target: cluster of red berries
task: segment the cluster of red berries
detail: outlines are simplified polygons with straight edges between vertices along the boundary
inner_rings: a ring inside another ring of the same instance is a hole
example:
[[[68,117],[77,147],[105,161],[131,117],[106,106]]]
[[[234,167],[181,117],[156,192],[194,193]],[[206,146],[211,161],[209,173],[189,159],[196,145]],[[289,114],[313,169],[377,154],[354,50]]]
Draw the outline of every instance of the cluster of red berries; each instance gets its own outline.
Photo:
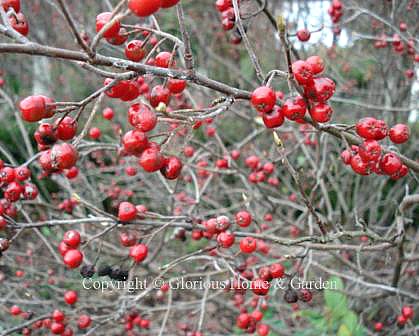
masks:
[[[414,315],[414,311],[412,307],[408,306],[403,306],[401,310],[401,314],[398,316],[396,321],[398,326],[401,327],[405,325],[408,321],[412,319]],[[374,325],[374,330],[377,332],[382,332],[384,328],[384,324],[381,322],[376,322]]]
[[[25,336],[31,335],[32,331],[40,330],[45,329],[49,330],[52,334],[56,335],[67,336],[73,336],[74,334],[73,330],[68,324],[68,318],[65,313],[57,309],[52,312],[51,318],[47,318],[42,320],[38,320],[31,325],[22,329],[22,334]],[[84,314],[80,314],[77,319],[77,325],[78,329],[82,330],[87,329],[91,325],[92,321],[91,316]],[[15,305],[10,307],[9,311],[12,316],[19,316],[25,319],[30,319],[32,315],[31,313],[23,312],[19,306]],[[70,293],[74,291],[69,291],[64,294],[68,296],[68,299],[65,298],[66,302],[68,300],[75,303],[77,300],[77,294],[78,293]],[[74,294],[76,295],[74,298]]]
[[[16,207],[12,204],[22,199],[29,200],[34,200],[38,195],[38,190],[37,186],[27,181],[31,178],[31,171],[25,166],[16,167],[16,168],[5,166],[3,161],[0,159],[0,187],[3,193],[3,197],[0,201],[0,230],[6,228],[7,222],[3,216],[6,215],[15,218],[17,213]]]
[[[64,263],[68,268],[72,269],[76,268],[80,266],[83,260],[83,255],[78,249],[81,241],[81,237],[79,232],[75,230],[70,230],[64,234],[63,238],[58,247],[59,252],[63,258]]]
[[[275,165],[271,162],[267,162],[262,164],[259,157],[255,155],[249,155],[245,160],[245,165],[252,170],[248,177],[249,182],[254,183],[261,183],[267,181],[269,185],[276,186],[280,183],[279,182],[278,178],[274,176],[269,176],[274,173]]]
[[[356,133],[365,140],[358,146],[353,146],[349,149],[344,150],[341,154],[341,158],[345,164],[350,165],[355,172],[361,175],[367,175],[374,173],[381,175],[387,175],[396,180],[408,174],[408,168],[402,162],[398,155],[392,152],[384,154],[381,146],[378,141],[383,140],[387,135],[394,144],[401,144],[405,142],[409,139],[409,128],[404,124],[398,124],[394,126],[389,130],[385,122],[371,117],[360,119],[356,125]]]
[[[332,0],[332,1],[329,8],[328,9],[328,13],[331,18],[333,24],[334,24],[333,31],[336,35],[340,34],[341,30],[341,29],[338,25],[339,22],[343,14],[343,5],[341,1],[337,0]]]
[[[20,0],[0,0],[0,4],[8,15],[9,22],[12,28],[23,36],[27,36],[29,32],[29,25],[27,20],[24,14],[20,12],[21,7]],[[7,13],[11,8],[14,12]]]
[[[220,13],[222,26],[225,31],[232,31],[235,27],[235,14],[232,2],[232,0],[217,0],[215,4],[217,11]],[[235,44],[239,44],[242,40],[240,32],[236,29],[231,39],[231,43]]]
[[[148,1],[140,0],[128,0],[128,8],[136,15],[140,17],[146,17],[156,13],[160,8],[169,8],[175,6],[181,0],[146,0]]]
[[[324,70],[324,64],[322,60],[319,56],[311,56],[306,61],[298,60],[292,64],[292,68],[295,80],[304,90],[304,97],[298,96],[287,99],[282,106],[276,105],[277,95],[270,87],[264,86],[257,88],[252,94],[251,99],[251,103],[256,110],[262,115],[263,121],[266,127],[273,128],[281,126],[284,122],[284,118],[301,123],[305,123],[304,118],[308,107],[311,118],[316,122],[323,123],[330,121],[333,112],[331,107],[325,102],[333,96],[336,87],[334,82],[330,79],[326,77],[319,77]]]
[[[263,319],[263,313],[258,310],[254,310],[251,314],[246,312],[239,314],[236,320],[236,325],[238,328],[246,331],[246,333],[252,333],[256,332],[258,336],[267,336],[270,331],[270,326],[260,321]]]
[[[138,312],[134,311],[127,313],[124,318],[124,322],[125,330],[128,332],[132,331],[135,327],[139,328],[140,329],[149,329],[151,325],[151,321],[148,319],[142,318]]]

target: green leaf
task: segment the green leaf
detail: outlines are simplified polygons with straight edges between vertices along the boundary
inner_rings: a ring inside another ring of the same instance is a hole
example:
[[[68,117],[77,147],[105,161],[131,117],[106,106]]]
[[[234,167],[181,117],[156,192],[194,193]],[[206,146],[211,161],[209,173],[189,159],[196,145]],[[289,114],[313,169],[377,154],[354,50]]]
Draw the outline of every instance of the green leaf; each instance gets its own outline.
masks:
[[[351,333],[354,333],[358,326],[358,319],[356,314],[352,311],[348,311],[343,318],[342,322],[347,326]]]
[[[324,298],[327,306],[330,310],[332,312],[332,316],[336,319],[341,317],[345,315],[348,311],[347,304],[347,299],[345,295],[338,290],[343,290],[344,285],[341,279],[337,277],[332,277],[327,281],[334,285],[330,285],[331,289],[325,289],[324,294]]]
[[[342,324],[339,328],[337,334],[337,336],[352,336],[352,334],[348,328],[345,324]]]

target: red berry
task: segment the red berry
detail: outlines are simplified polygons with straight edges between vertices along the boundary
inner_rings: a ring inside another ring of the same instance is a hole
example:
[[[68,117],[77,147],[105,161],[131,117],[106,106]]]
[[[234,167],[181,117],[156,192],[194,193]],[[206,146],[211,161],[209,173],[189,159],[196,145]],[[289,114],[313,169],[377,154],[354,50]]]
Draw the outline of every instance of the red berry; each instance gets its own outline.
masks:
[[[157,11],[158,11],[162,4],[162,0],[146,0],[148,1],[140,0],[129,0],[128,3],[128,8],[136,15],[140,17],[144,17],[149,16],[153,14]]]
[[[77,324],[79,329],[85,329],[89,327],[92,321],[91,320],[90,316],[86,315],[80,315],[78,319]]]
[[[276,95],[274,91],[269,87],[265,86],[262,86],[254,90],[251,96],[251,103],[254,108],[258,111],[264,113],[268,112],[272,110],[276,102]]]
[[[137,212],[136,208],[132,203],[123,201],[119,204],[118,211],[118,219],[122,222],[128,222],[133,220],[136,218]]]
[[[223,12],[232,7],[232,1],[230,0],[217,0],[215,5],[216,7],[219,12]]]
[[[388,175],[392,175],[399,171],[402,166],[402,163],[400,159],[396,154],[392,153],[387,153],[381,158],[380,163],[380,167],[383,172]]]
[[[128,59],[134,62],[138,62],[142,60],[143,59],[145,55],[144,42],[140,40],[132,40],[126,45],[125,50],[125,54]]]
[[[401,144],[407,141],[408,141],[410,133],[408,126],[404,124],[397,124],[391,128],[389,132],[389,137],[392,142],[397,144]]]
[[[309,40],[311,36],[311,34],[309,30],[305,29],[300,29],[302,30],[297,31],[297,37],[300,41],[305,42]]]
[[[251,237],[244,237],[240,242],[240,250],[244,253],[250,254],[251,253],[255,251],[257,247],[257,243],[255,238]]]
[[[181,172],[183,166],[182,162],[178,157],[172,156],[168,158],[167,157],[165,165],[162,169],[161,167],[161,172],[167,179],[172,180],[178,178]]]
[[[97,32],[101,31],[104,26],[109,22],[111,21],[112,17],[112,13],[110,12],[103,12],[96,17],[96,32]],[[117,20],[108,28],[107,28],[103,35],[104,38],[112,38],[118,35],[120,30],[120,24],[119,20]]]
[[[76,120],[69,116],[66,116],[58,125],[58,122],[62,119],[58,119],[56,123],[56,134],[59,140],[71,140],[76,134],[78,125]]]
[[[156,55],[155,60],[155,66],[164,68],[168,68],[171,64],[170,64],[172,60],[172,53],[165,51],[163,51]]]
[[[129,154],[133,154],[134,155],[142,153],[148,146],[149,144],[148,140],[144,132],[133,130],[128,132],[123,136],[122,141],[123,146],[125,151]]]
[[[15,202],[19,200],[21,195],[23,192],[24,191],[22,186],[18,183],[14,181],[15,182],[11,182],[6,188],[4,192],[4,197],[11,202]]]
[[[411,319],[413,317],[414,313],[414,311],[412,307],[408,306],[403,306],[401,311],[403,316],[407,319]]]
[[[382,151],[380,144],[375,140],[365,140],[359,147],[359,155],[362,159],[362,160],[366,162],[371,161],[376,161],[380,158],[381,154],[381,149]]]
[[[61,241],[59,245],[58,246],[58,250],[62,257],[63,256],[67,253],[65,252],[67,252],[71,249],[67,244],[62,241]]]
[[[241,226],[242,227],[246,227],[250,225],[252,221],[252,216],[248,211],[244,211],[244,210],[237,213],[236,212],[235,218],[237,225]]]
[[[405,316],[401,315],[400,314],[397,318],[397,324],[400,326],[404,326],[407,322],[407,320]]]
[[[308,99],[318,102],[325,102],[334,94],[336,86],[333,80],[325,77],[313,78],[313,85],[307,86],[305,88],[305,93]]]
[[[272,278],[281,278],[283,277],[285,273],[285,269],[283,265],[279,263],[275,263],[275,264],[270,265],[269,269],[272,276]]]
[[[51,325],[50,329],[53,334],[61,335],[64,331],[65,330],[65,326],[61,323],[53,322]]]
[[[263,114],[263,119],[264,125],[268,128],[274,128],[278,127],[282,125],[284,121],[284,117],[283,113],[282,108],[276,105],[271,111]]]
[[[333,111],[331,107],[327,104],[323,103],[318,103],[314,105],[313,106],[310,111],[310,114],[313,120],[320,123],[324,123],[330,121]]]
[[[83,260],[83,255],[79,250],[73,249],[71,249],[67,251],[64,256],[64,262],[70,269],[76,268],[81,265],[81,264]]]
[[[77,167],[74,166],[72,167],[67,171],[66,176],[69,179],[74,179],[78,176],[79,170]]]
[[[157,123],[157,117],[154,111],[148,108],[145,104],[138,103],[131,106],[128,112],[128,119],[131,125],[137,129],[143,132],[147,132],[153,130]]]
[[[44,118],[46,113],[46,105],[45,100],[42,96],[36,95],[38,96],[30,96],[26,98],[19,103],[19,107],[23,120],[30,122],[35,122],[40,120]]]
[[[75,148],[71,144],[65,143],[57,144],[52,147],[50,156],[53,163],[53,168],[56,168],[60,170],[68,169],[75,165],[77,161],[78,154]]]
[[[170,101],[170,93],[169,89],[166,88],[161,85],[156,85],[152,90],[150,94],[149,101],[151,106],[153,107],[157,107],[160,103],[164,103],[167,107]]]
[[[298,96],[291,99],[287,99],[284,103],[283,108],[283,113],[285,117],[289,119],[294,121],[298,119],[303,119],[305,115],[306,111],[306,105],[304,99],[300,96]]]
[[[262,296],[266,295],[269,292],[270,284],[268,281],[258,278],[258,279],[253,280],[251,284],[252,291],[257,295]]]
[[[172,94],[178,94],[182,92],[183,92],[186,87],[186,81],[181,79],[177,79],[171,78],[167,80],[167,87]]]
[[[266,336],[268,335],[270,331],[270,327],[266,324],[259,324],[257,327],[257,332],[258,336]]]
[[[154,172],[163,168],[166,162],[166,161],[158,148],[151,147],[147,149],[141,154],[139,161],[139,163],[146,172]]]
[[[175,6],[180,0],[160,0],[162,1],[161,6],[163,8],[167,8]]]
[[[108,107],[104,109],[102,113],[103,117],[104,118],[108,120],[112,120],[114,116],[114,111],[110,108]]]
[[[54,144],[57,140],[57,133],[52,125],[48,123],[41,123],[38,127],[34,134],[34,137],[36,141],[39,145],[43,145],[48,146]]]
[[[67,304],[72,305],[76,303],[78,299],[78,295],[76,291],[72,290],[68,290],[70,291],[66,291],[64,295],[64,299]]]
[[[148,247],[144,244],[136,244],[130,248],[129,254],[132,259],[137,263],[141,262],[142,261],[147,257],[148,251]]]
[[[1,3],[1,4],[6,12],[8,11],[10,7],[13,8],[16,13],[19,13],[20,11],[20,0],[2,0]]]
[[[16,174],[15,169],[14,169],[10,167],[5,167],[0,170],[0,181],[5,184],[8,184],[14,181],[16,177]]]
[[[314,55],[315,56],[309,56],[311,57],[307,58],[306,63],[310,65],[311,69],[311,71],[314,75],[319,74],[321,74],[324,70],[324,63],[322,59],[318,56]]]
[[[101,132],[99,128],[95,127],[94,127],[89,130],[89,134],[90,138],[91,138],[95,140],[99,138],[100,138],[101,134]]]
[[[235,237],[233,233],[227,231],[225,232],[221,232],[217,237],[217,241],[220,246],[224,248],[228,248],[232,246],[233,245],[235,241]]]
[[[22,312],[22,310],[20,309],[21,308],[15,305],[13,305],[10,309],[9,311],[11,315],[16,316],[21,314]]]
[[[358,153],[357,155],[352,156],[351,161],[350,163],[352,168],[354,171],[355,172],[361,175],[369,175],[370,173],[368,163],[364,162]]]
[[[376,322],[374,326],[375,331],[379,332],[383,330],[384,327],[383,323],[380,322]]]
[[[70,230],[65,233],[63,237],[63,242],[72,248],[76,248],[79,246],[81,239],[80,233],[78,231],[74,230]]]
[[[29,25],[27,20],[23,13],[18,13],[15,15],[11,15],[9,18],[9,22],[13,29],[18,32],[23,36],[27,36],[29,32]]]
[[[292,64],[292,68],[293,72],[295,78],[299,84],[304,86],[307,85],[311,85],[313,81],[313,74],[311,65],[306,62],[302,60],[298,60]]]
[[[63,322],[65,318],[65,314],[61,311],[57,309],[53,311],[52,318],[55,322]]]

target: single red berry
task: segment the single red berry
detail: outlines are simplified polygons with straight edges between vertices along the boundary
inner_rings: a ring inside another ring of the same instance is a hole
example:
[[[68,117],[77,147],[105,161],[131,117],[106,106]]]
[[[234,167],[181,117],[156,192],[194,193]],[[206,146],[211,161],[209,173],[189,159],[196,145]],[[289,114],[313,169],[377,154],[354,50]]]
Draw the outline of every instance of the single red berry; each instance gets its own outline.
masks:
[[[77,325],[79,329],[85,329],[89,327],[92,321],[90,317],[91,316],[85,315],[80,315],[77,322]]]
[[[281,278],[283,277],[285,273],[285,269],[283,265],[279,263],[275,263],[271,265],[270,265],[269,269],[272,276],[272,278]]]
[[[161,8],[162,2],[161,0],[149,0],[145,1],[143,0],[129,0],[128,3],[128,8],[136,15],[140,17],[145,17],[149,16],[153,14]]]
[[[19,103],[19,108],[21,113],[22,119],[28,122],[35,122],[40,120],[45,117],[47,107],[46,106],[45,100],[42,96],[36,95],[38,96],[30,96],[26,98]]]
[[[244,237],[240,242],[240,250],[244,253],[248,254],[252,253],[256,250],[257,246],[257,243],[255,238],[251,237]]]
[[[50,327],[50,329],[53,334],[60,335],[65,331],[65,327],[64,324],[55,322],[53,322]]]
[[[232,7],[232,1],[230,0],[217,0],[215,4],[216,7],[219,12],[223,12],[227,10]]]
[[[162,1],[161,6],[163,8],[169,8],[174,6],[178,3],[179,3],[180,0],[160,0]]]
[[[356,131],[358,135],[365,139],[372,140],[376,139],[375,138],[377,120],[374,118],[370,117],[366,117],[359,120],[356,125]]]
[[[53,311],[52,318],[55,322],[63,322],[65,318],[65,314],[61,311],[57,309]]]
[[[402,163],[400,159],[396,154],[392,153],[387,153],[381,158],[380,163],[380,167],[383,172],[388,175],[392,175],[399,171],[402,166]]]
[[[132,40],[126,45],[125,50],[125,54],[127,58],[128,59],[134,62],[138,62],[142,60],[145,56],[146,52],[144,48],[144,42],[140,40]]]
[[[16,174],[15,169],[14,169],[10,167],[5,167],[0,170],[0,181],[5,184],[8,184],[14,181],[16,177]]]
[[[73,145],[66,143],[57,144],[52,147],[50,155],[53,163],[52,167],[61,170],[68,169],[75,165],[77,161],[78,155],[76,150]]]
[[[128,119],[131,125],[142,132],[146,132],[150,131],[156,127],[157,121],[157,117],[154,111],[148,108],[145,104],[138,103],[131,106],[128,112]]]
[[[235,237],[234,234],[228,231],[226,231],[218,234],[217,239],[218,244],[222,247],[224,248],[228,248],[232,246],[233,245],[235,241]]]
[[[306,63],[310,65],[311,69],[311,71],[314,75],[321,74],[324,70],[325,66],[323,61],[319,56],[315,55],[307,58]]]
[[[106,41],[111,44],[113,45],[117,45],[118,46],[123,44],[128,40],[128,36],[127,32],[125,28],[120,28],[118,34],[110,38],[106,38]],[[90,40],[87,41],[90,42]]]
[[[90,138],[91,138],[95,140],[100,138],[101,134],[101,130],[99,128],[95,127],[94,127],[89,130],[89,134]]]
[[[76,268],[81,265],[81,264],[83,260],[83,255],[79,250],[73,249],[71,249],[67,251],[64,256],[64,262],[70,269]]]
[[[366,140],[359,146],[359,150],[358,152],[363,161],[367,162],[372,161],[376,161],[380,158],[382,149],[379,143],[375,140]]]
[[[297,38],[302,42],[305,42],[309,40],[311,36],[311,34],[309,30],[307,29],[300,29],[302,30],[298,30],[296,36],[297,34]]]
[[[75,230],[70,230],[66,232],[63,237],[63,242],[72,248],[78,248],[79,245],[81,241],[81,237],[79,232]]]
[[[258,336],[266,336],[268,335],[270,331],[270,327],[266,324],[262,324],[262,323],[257,326],[257,332]]]
[[[179,158],[175,156],[172,156],[167,158],[165,164],[163,168],[161,168],[161,172],[167,179],[172,180],[177,179],[180,174],[183,166],[182,162]]]
[[[367,163],[363,161],[359,154],[355,154],[357,155],[352,156],[351,161],[350,163],[352,168],[357,174],[364,175],[369,175],[370,173],[369,167]]]
[[[397,318],[397,324],[400,326],[404,326],[407,322],[407,320],[405,316],[401,315],[400,314]]]
[[[111,120],[113,119],[114,115],[114,111],[109,107],[108,107],[104,109],[102,113],[104,119]]]
[[[298,83],[303,86],[310,85],[313,83],[313,77],[312,66],[306,62],[302,60],[296,60],[292,65],[292,70],[295,78]]]
[[[112,13],[110,12],[103,12],[96,17],[96,32],[97,32],[101,31],[104,26],[109,22],[111,21],[112,17]],[[120,30],[120,24],[119,20],[116,20],[110,27],[106,29],[107,30],[103,33],[103,37],[108,38],[112,38],[118,35]]]
[[[283,107],[283,113],[285,117],[289,119],[294,121],[299,119],[303,119],[305,115],[306,111],[306,104],[304,100],[301,96],[298,96],[293,98],[285,100]]]
[[[9,22],[13,29],[19,33],[24,36],[27,36],[29,33],[29,25],[27,19],[24,15],[23,13],[18,13],[9,17]]]
[[[238,315],[236,322],[237,327],[241,329],[246,329],[249,325],[251,321],[251,317],[249,314],[245,313],[242,313]]]
[[[171,98],[169,89],[166,88],[161,85],[156,85],[152,90],[150,94],[149,101],[151,106],[153,107],[157,107],[160,103],[164,103],[167,106],[169,103]]]
[[[132,259],[137,263],[138,263],[146,259],[148,252],[148,247],[144,244],[136,244],[130,248],[129,254]]]
[[[163,156],[158,148],[151,147],[142,152],[139,161],[140,166],[147,172],[154,172],[159,170],[163,168],[166,162],[165,158]]]
[[[72,248],[67,245],[67,244],[62,241],[61,241],[59,245],[58,246],[58,250],[61,256],[64,256],[66,253],[67,252]]]
[[[389,132],[389,137],[392,142],[397,144],[401,144],[407,141],[408,141],[410,133],[409,128],[407,125],[403,124],[397,124],[391,128]]]
[[[119,238],[122,245],[126,247],[129,247],[134,246],[137,240],[137,236],[134,234],[130,232],[124,232],[120,234]]]
[[[10,314],[14,316],[20,315],[22,312],[22,310],[17,305],[13,305],[9,310]]]
[[[312,298],[313,298],[313,294],[307,289],[304,288],[299,290],[298,295],[299,300],[300,300],[304,302],[311,302]]]
[[[244,211],[238,211],[240,212],[236,213],[235,218],[237,225],[241,226],[242,227],[246,227],[250,225],[252,221],[252,216],[248,211],[242,210]]]
[[[414,314],[414,311],[412,307],[408,306],[403,306],[401,311],[403,316],[407,319],[409,319],[413,318]]]
[[[6,13],[9,9],[9,8],[13,8],[16,14],[20,12],[20,0],[2,0],[1,3],[2,6]]]
[[[274,128],[279,127],[283,124],[284,120],[284,116],[283,113],[282,108],[276,105],[271,111],[263,114],[263,119],[264,125],[268,128]]]
[[[78,299],[78,295],[76,291],[72,290],[67,290],[64,295],[64,299],[67,304],[72,305],[76,303]]]
[[[136,218],[137,212],[136,208],[132,203],[123,201],[119,204],[118,211],[118,219],[122,222],[128,222],[133,220]]]
[[[172,58],[172,53],[165,51],[163,51],[156,55],[155,60],[155,66],[165,68],[169,68],[171,64]]]
[[[59,119],[57,121],[55,125],[56,127],[56,134],[59,140],[71,140],[76,134],[78,125],[76,120],[69,116],[66,116],[63,120]]]
[[[171,78],[167,80],[167,87],[172,94],[178,94],[183,92],[186,87],[186,81],[181,79],[177,79]]]
[[[13,181],[14,182],[9,183],[6,188],[4,192],[4,197],[11,202],[15,202],[19,200],[21,195],[22,194],[24,190],[22,186],[17,182]]]
[[[34,134],[34,137],[37,143],[40,145],[48,146],[54,144],[57,140],[57,133],[53,126],[51,124],[47,123],[41,123],[38,127]]]
[[[335,91],[336,85],[334,81],[326,77],[313,78],[313,84],[305,87],[305,94],[307,98],[313,101],[320,102],[324,102],[331,98]]]
[[[376,332],[378,332],[382,331],[384,327],[383,323],[379,322],[377,322],[374,324],[374,328]]]
[[[262,86],[254,90],[251,96],[251,103],[254,108],[258,111],[264,113],[268,112],[272,110],[276,102],[276,96],[275,91],[273,91],[270,87],[264,86]]]
[[[256,279],[251,282],[251,286],[253,293],[260,296],[264,296],[268,294],[270,286],[270,285],[269,281],[266,281],[259,278]]]
[[[313,105],[313,106],[310,110],[310,115],[314,121],[321,123],[329,122],[331,118],[333,111],[331,107],[327,104],[323,103],[318,103]]]
[[[347,149],[341,152],[341,158],[344,163],[344,164],[349,165],[351,163],[352,155],[351,151]]]
[[[67,171],[66,176],[68,179],[74,179],[78,176],[79,172],[79,169],[76,167],[74,166],[72,167]]]
[[[129,154],[136,155],[141,153],[147,148],[149,144],[148,139],[145,134],[145,133],[137,130],[133,130],[128,132],[123,136],[122,141],[123,146],[125,151]]]

